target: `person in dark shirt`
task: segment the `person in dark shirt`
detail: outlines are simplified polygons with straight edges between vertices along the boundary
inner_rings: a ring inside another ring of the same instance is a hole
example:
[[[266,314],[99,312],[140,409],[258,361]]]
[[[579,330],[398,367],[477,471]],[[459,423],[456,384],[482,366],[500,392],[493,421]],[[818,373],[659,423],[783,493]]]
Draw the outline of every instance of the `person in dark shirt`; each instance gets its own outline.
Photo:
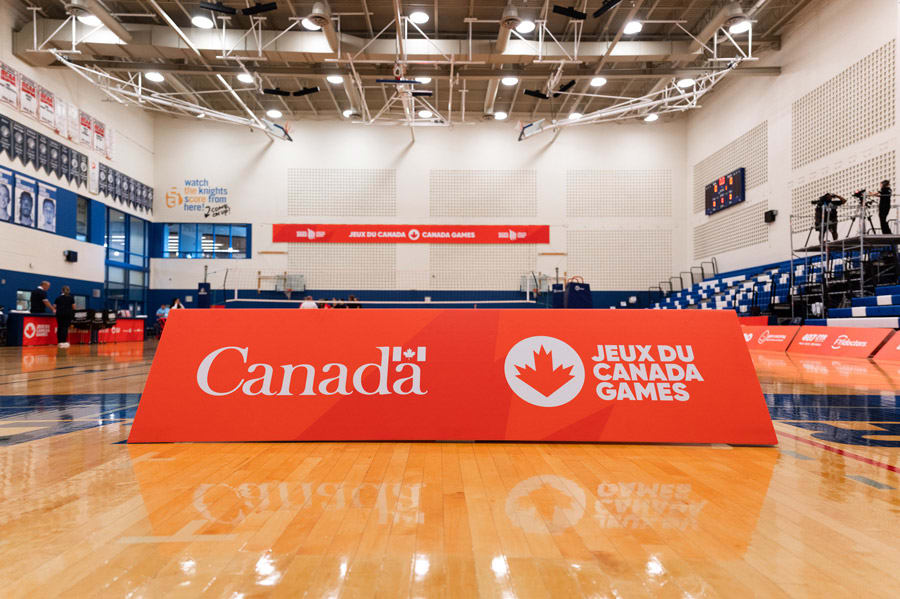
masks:
[[[69,328],[74,317],[74,299],[70,292],[69,286],[64,285],[61,290],[61,295],[54,301],[57,324],[57,330],[58,346],[65,349],[71,345],[67,342]]]
[[[830,231],[834,240],[838,240],[838,228],[837,224],[838,220],[837,207],[846,203],[846,199],[836,194],[830,193],[826,193],[815,202],[815,227],[816,231]]]
[[[37,288],[31,292],[30,304],[30,312],[37,314],[45,313],[49,311],[55,312],[55,307],[49,302],[47,292],[50,287],[50,283],[47,281],[42,281]]]
[[[887,218],[890,212],[891,207],[892,191],[889,180],[882,180],[880,190],[876,193],[870,193],[869,197],[879,197],[879,217],[882,233],[886,235],[891,235],[891,230]]]

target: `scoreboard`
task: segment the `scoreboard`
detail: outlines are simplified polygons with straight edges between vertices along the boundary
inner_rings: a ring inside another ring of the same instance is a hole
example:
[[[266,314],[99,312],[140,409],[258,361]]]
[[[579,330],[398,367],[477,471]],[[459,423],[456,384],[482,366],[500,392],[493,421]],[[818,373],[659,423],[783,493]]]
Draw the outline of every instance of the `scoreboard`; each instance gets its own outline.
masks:
[[[745,200],[745,168],[741,167],[721,177],[715,181],[706,185],[705,192],[705,213],[708,215],[712,214]]]

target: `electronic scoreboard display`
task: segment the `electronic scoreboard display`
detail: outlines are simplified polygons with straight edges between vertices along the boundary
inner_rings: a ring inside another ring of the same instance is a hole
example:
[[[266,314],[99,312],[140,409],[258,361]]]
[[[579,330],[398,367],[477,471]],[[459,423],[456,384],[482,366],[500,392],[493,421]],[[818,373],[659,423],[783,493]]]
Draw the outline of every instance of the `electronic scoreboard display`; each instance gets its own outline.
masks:
[[[705,213],[708,215],[715,213],[745,200],[745,170],[743,167],[735,170],[706,185],[705,192]]]

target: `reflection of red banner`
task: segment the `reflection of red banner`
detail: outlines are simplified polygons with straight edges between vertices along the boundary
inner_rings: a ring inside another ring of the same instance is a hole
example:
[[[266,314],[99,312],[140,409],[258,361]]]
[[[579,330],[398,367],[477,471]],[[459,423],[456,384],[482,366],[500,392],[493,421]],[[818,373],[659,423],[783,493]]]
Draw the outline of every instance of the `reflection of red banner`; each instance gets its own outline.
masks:
[[[883,361],[900,362],[900,335],[895,331],[883,346],[876,354],[873,359],[877,361]]]
[[[774,444],[777,439],[733,311],[370,310],[352,311],[247,310],[184,310],[170,314],[129,438],[133,442],[178,441],[327,440],[518,440]]]
[[[749,349],[763,351],[786,351],[799,328],[798,326],[742,326],[744,339]]]
[[[788,350],[789,354],[819,355],[849,357],[866,358],[874,354],[888,336],[892,333],[891,329],[845,327],[809,326],[803,326],[796,334]]]
[[[330,224],[273,224],[273,242],[328,243],[480,243],[489,244],[506,243],[524,243],[528,244],[549,243],[549,226],[545,225],[352,225]]]

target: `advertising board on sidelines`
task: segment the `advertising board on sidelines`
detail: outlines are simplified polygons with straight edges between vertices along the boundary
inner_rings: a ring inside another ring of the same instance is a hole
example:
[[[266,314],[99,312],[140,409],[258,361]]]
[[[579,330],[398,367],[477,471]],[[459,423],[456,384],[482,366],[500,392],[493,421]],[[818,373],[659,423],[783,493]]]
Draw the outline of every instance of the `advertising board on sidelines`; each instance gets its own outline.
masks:
[[[723,311],[686,312],[595,310],[382,310],[338,311],[256,310],[175,310],[167,321],[128,442],[343,440],[506,440],[776,444],[774,431],[735,313]]]
[[[802,326],[795,336],[788,350],[788,354],[796,354],[834,356],[857,358],[866,358],[873,355],[892,332],[892,329],[818,326]]]
[[[749,326],[743,325],[742,329],[745,342],[750,350],[765,351],[786,351],[791,343],[800,327],[798,326]]]
[[[308,243],[417,243],[430,244],[434,243],[493,244],[513,243],[520,244],[549,244],[549,225],[379,225],[365,224],[355,225],[333,224],[273,224],[273,242]]]
[[[900,333],[896,332],[886,341],[882,347],[873,357],[874,360],[881,361],[900,362]]]

